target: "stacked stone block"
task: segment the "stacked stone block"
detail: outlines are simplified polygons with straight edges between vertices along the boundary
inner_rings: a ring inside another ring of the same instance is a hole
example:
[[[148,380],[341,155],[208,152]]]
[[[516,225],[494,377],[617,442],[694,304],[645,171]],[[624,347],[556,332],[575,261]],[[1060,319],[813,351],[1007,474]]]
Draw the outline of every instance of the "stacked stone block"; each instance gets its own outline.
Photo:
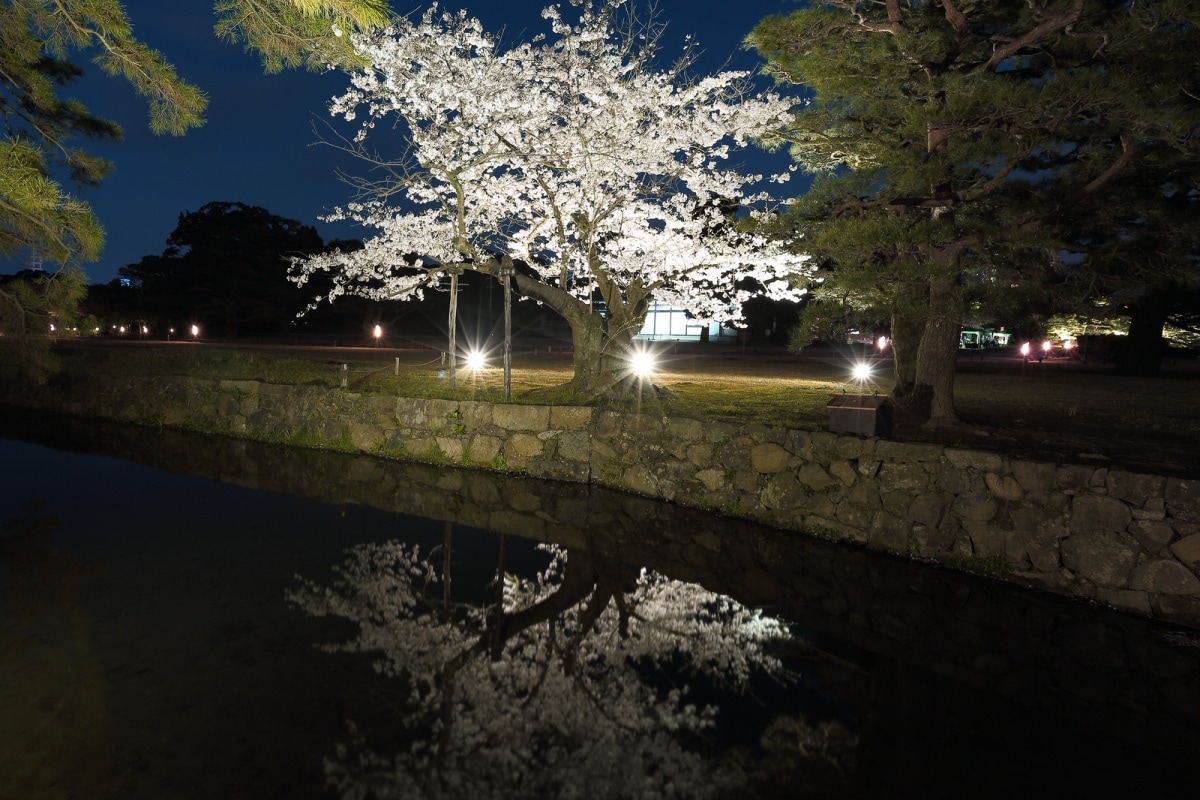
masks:
[[[179,377],[148,386],[73,382],[52,391],[15,393],[7,402],[79,415],[200,430],[419,461],[488,469],[575,482],[588,482],[914,557],[988,572],[998,577],[1167,619],[1200,626],[1200,479],[1135,473],[1096,465],[1043,463],[974,450],[757,425],[660,417],[570,406],[546,406],[374,396],[317,386],[280,386],[247,381],[207,381]]]

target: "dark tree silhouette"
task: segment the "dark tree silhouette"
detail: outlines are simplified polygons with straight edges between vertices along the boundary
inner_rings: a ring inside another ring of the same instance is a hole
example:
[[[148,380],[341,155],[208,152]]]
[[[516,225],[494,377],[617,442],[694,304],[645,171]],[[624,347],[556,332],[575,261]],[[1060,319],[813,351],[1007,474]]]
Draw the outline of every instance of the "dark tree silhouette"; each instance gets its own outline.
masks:
[[[167,240],[168,247],[160,256],[148,256],[118,271],[139,291],[146,315],[182,321],[183,317],[204,318],[229,340],[248,333],[277,333],[288,326],[308,300],[287,279],[288,258],[321,250],[324,243],[313,227],[239,202],[210,202],[194,212],[181,212],[178,225]]]

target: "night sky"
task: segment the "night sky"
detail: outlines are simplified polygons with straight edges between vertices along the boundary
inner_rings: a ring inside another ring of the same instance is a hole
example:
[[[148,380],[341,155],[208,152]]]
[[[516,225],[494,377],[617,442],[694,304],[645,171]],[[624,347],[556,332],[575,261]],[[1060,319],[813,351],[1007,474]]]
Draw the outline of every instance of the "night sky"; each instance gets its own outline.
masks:
[[[90,283],[108,283],[120,267],[161,251],[181,212],[193,211],[210,201],[244,202],[314,226],[326,240],[344,237],[364,238],[371,233],[345,223],[334,227],[317,218],[350,199],[352,189],[337,178],[336,170],[361,171],[353,159],[317,142],[315,128],[334,122],[325,109],[329,99],[343,91],[348,82],[345,74],[294,71],[265,76],[257,57],[213,36],[212,0],[124,0],[137,36],[166,55],[184,79],[200,86],[210,97],[206,124],[181,137],[155,136],[148,131],[146,105],[121,79],[104,76],[85,56],[74,59],[88,71],[71,93],[86,103],[92,112],[124,126],[125,140],[115,143],[89,143],[88,149],[115,162],[115,169],[98,189],[81,191],[107,230],[107,244],[100,260],[86,266]],[[760,64],[755,54],[740,49],[741,41],[763,17],[796,9],[797,0],[657,0],[658,15],[669,25],[660,53],[668,63],[678,56],[684,35],[693,34],[704,52],[698,68],[709,73],[727,66],[753,70]],[[503,28],[507,39],[527,39],[548,29],[539,14],[546,0],[451,0],[441,5],[449,9],[465,8],[492,32]],[[422,10],[428,5],[393,0],[394,11]],[[9,264],[5,272],[14,272],[25,264]],[[787,156],[780,154],[773,164],[787,164]]]

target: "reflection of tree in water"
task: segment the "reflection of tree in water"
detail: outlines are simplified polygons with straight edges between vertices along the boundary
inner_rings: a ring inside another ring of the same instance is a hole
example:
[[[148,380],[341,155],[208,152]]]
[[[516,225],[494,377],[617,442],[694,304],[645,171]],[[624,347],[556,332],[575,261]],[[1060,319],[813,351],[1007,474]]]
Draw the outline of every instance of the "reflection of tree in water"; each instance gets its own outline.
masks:
[[[551,548],[551,565],[530,581],[504,574],[502,554],[494,601],[483,604],[452,604],[445,590],[449,575],[411,546],[393,542],[355,547],[332,589],[306,582],[288,598],[308,613],[344,617],[359,624],[358,638],[329,650],[380,653],[377,670],[403,682],[405,734],[393,759],[372,752],[362,735],[329,766],[330,782],[346,797],[705,797],[735,786],[741,770],[717,768],[691,746],[713,725],[717,709],[701,704],[678,679],[690,673],[727,689],[744,690],[755,672],[786,680],[784,665],[764,649],[770,641],[789,636],[782,623],[701,588],[645,572],[637,577],[621,565],[585,552]]]

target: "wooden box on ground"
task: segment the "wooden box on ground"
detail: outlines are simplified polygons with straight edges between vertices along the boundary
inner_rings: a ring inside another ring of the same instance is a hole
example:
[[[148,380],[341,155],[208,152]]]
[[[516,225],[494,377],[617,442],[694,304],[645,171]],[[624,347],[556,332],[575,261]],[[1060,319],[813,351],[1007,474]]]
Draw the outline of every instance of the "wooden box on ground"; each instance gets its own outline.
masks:
[[[827,405],[830,415],[829,428],[831,432],[886,437],[892,434],[894,407],[890,398],[885,395],[842,394],[833,397]]]

